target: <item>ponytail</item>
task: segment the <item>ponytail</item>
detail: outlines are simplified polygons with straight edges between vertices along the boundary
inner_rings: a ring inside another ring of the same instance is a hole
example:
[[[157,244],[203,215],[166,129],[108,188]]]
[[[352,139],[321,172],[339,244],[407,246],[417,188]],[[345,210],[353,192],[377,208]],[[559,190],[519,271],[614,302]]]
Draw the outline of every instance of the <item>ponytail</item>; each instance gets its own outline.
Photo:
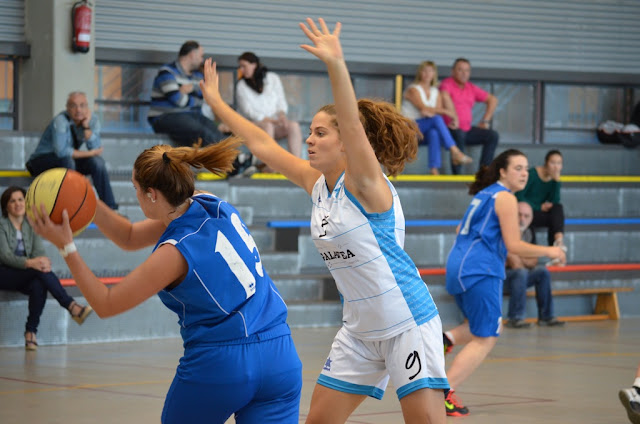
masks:
[[[161,192],[170,204],[177,207],[194,194],[195,186],[195,176],[192,168],[199,169],[204,168],[219,176],[225,175],[233,169],[233,162],[237,156],[241,140],[236,137],[229,137],[223,141],[201,148],[199,143],[191,147],[172,147],[168,145],[157,145],[145,150],[139,155],[134,164],[134,178],[143,190],[153,188]]]

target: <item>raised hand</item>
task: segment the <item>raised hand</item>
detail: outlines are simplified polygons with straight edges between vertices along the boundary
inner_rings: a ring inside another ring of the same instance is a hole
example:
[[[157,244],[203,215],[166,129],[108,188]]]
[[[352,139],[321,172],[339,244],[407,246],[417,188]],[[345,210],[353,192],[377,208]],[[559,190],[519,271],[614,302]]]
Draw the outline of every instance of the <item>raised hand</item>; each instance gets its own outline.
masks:
[[[223,102],[219,90],[219,79],[216,67],[216,63],[209,57],[204,63],[204,80],[199,82],[203,97],[208,104],[213,107],[216,103]]]
[[[313,44],[313,46],[306,44],[299,46],[314,55],[327,64],[334,60],[343,60],[343,55],[339,38],[341,27],[341,23],[337,22],[333,32],[330,32],[325,22],[322,18],[318,18],[319,29],[311,18],[307,18],[306,23],[300,23],[299,26]]]

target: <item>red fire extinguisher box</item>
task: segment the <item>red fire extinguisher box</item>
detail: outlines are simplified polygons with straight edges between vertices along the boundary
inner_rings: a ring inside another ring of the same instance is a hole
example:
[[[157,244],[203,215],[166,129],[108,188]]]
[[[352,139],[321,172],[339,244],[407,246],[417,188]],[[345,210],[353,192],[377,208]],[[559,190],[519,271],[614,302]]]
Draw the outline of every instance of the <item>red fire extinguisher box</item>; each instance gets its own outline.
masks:
[[[74,52],[86,53],[90,50],[91,32],[91,27],[92,11],[91,6],[86,0],[82,0],[75,3],[72,8],[72,48]]]

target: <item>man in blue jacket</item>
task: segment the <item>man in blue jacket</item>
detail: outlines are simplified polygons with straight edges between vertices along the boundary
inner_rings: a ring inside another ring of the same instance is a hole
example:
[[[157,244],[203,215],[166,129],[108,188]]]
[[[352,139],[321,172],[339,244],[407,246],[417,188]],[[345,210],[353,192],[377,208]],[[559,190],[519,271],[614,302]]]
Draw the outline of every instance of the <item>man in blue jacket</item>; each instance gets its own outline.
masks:
[[[51,168],[61,167],[76,170],[85,175],[90,175],[100,199],[113,209],[118,209],[112,190],[105,162],[101,155],[104,149],[101,145],[100,134],[100,121],[91,113],[85,92],[76,91],[69,94],[65,110],[57,115],[46,128],[35,150],[30,157],[26,164],[27,169],[34,177]]]

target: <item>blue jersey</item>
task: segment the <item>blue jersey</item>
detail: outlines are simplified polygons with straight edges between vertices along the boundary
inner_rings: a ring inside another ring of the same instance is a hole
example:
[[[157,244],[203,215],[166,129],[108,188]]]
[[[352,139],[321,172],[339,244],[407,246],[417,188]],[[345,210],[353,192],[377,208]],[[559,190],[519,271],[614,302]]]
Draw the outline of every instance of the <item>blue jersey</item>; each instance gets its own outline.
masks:
[[[492,276],[504,280],[505,276],[505,265],[507,250],[503,240],[499,220],[495,210],[495,198],[500,191],[510,191],[500,183],[495,183],[477,193],[471,202],[463,218],[459,232],[447,260],[446,271],[446,283],[447,291],[451,294],[458,294],[467,290],[476,282],[487,276]]]
[[[191,197],[192,202],[186,213],[171,222],[157,243],[156,248],[165,243],[173,244],[184,257],[188,264],[188,274],[176,288],[162,290],[158,295],[166,306],[177,314],[185,347],[202,344],[231,341],[241,343],[253,335],[278,327],[280,331],[270,331],[270,337],[291,333],[286,324],[287,308],[277,289],[264,269],[255,243],[235,208],[228,203],[212,195],[202,194]]]

